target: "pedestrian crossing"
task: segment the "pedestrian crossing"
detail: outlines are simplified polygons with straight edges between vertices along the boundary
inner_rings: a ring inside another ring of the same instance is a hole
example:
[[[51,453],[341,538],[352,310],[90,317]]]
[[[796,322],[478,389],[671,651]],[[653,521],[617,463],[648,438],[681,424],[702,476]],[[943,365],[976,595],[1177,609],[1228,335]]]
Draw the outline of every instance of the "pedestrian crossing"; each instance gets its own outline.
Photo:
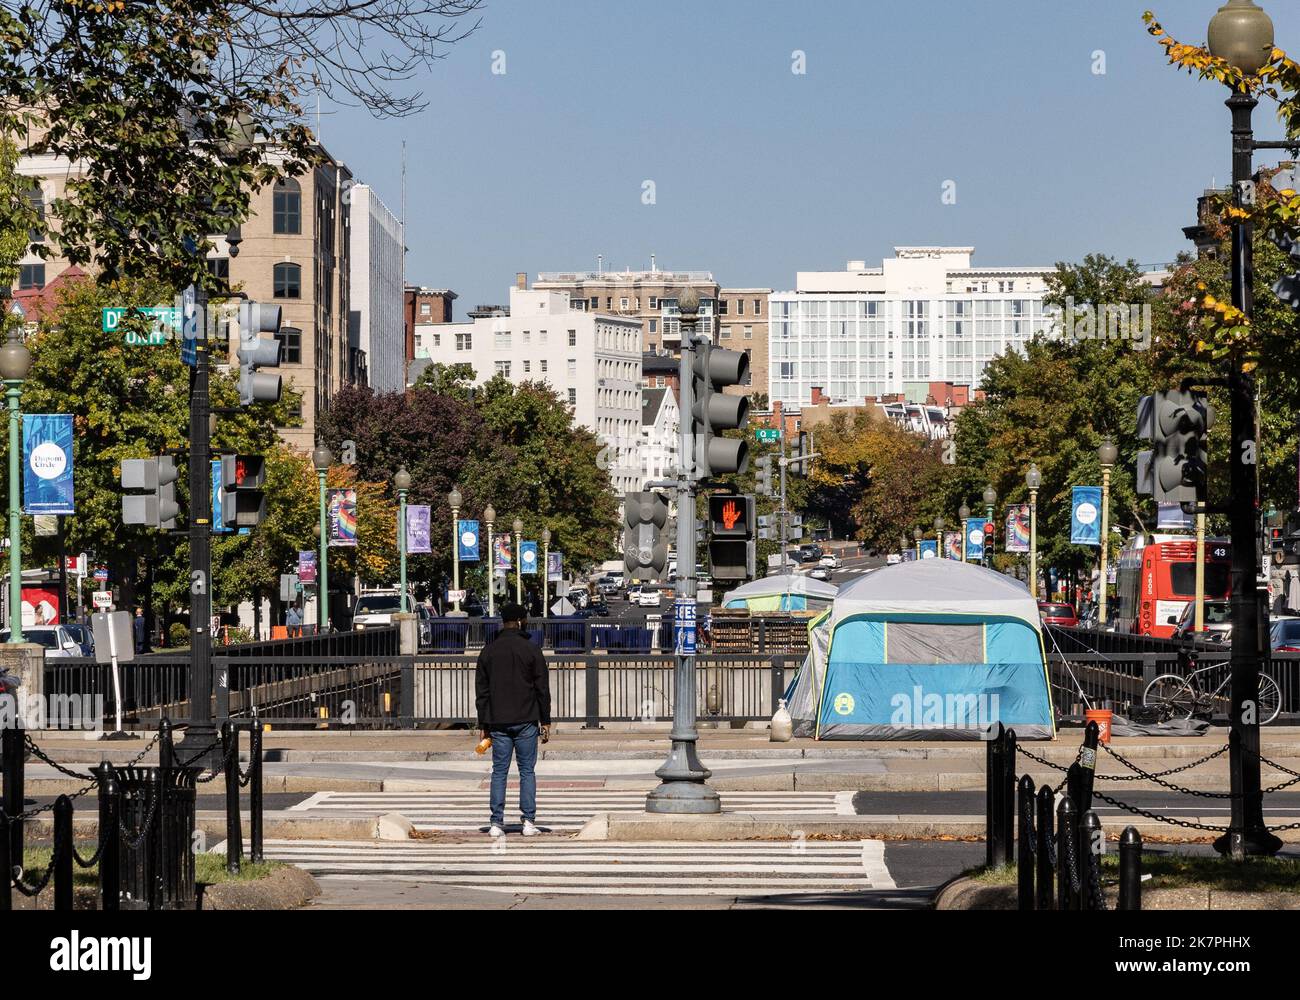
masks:
[[[885,864],[884,843],[877,840],[845,842],[796,841],[772,842],[590,842],[550,839],[528,840],[514,836],[498,841],[477,840],[469,843],[267,840],[264,845],[266,857],[299,866],[319,880],[341,882],[375,881],[429,884],[494,893],[522,895],[701,896],[757,897],[840,894],[897,888]]]
[[[489,814],[488,790],[420,792],[351,792],[321,791],[291,807],[289,811],[325,815],[376,815],[400,812],[418,831],[471,832],[486,830]],[[545,831],[575,832],[599,813],[644,813],[646,790],[547,788],[538,789],[537,825]],[[769,816],[821,816],[854,815],[853,792],[784,791],[720,792],[722,812]],[[518,792],[513,783],[507,794],[507,821],[514,822],[518,820]]]

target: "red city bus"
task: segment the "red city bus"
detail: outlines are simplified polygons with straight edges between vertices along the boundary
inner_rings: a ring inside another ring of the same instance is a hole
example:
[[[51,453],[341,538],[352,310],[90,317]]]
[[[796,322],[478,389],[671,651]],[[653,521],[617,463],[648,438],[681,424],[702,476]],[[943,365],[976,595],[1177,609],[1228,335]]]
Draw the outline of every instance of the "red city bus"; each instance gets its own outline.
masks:
[[[1172,637],[1174,624],[1195,596],[1196,541],[1185,536],[1157,536],[1148,543],[1139,536],[1130,541],[1120,553],[1116,576],[1118,604],[1115,619],[1116,631],[1166,638]],[[1230,596],[1231,547],[1228,541],[1221,539],[1205,539],[1204,595],[1206,600],[1227,600]]]

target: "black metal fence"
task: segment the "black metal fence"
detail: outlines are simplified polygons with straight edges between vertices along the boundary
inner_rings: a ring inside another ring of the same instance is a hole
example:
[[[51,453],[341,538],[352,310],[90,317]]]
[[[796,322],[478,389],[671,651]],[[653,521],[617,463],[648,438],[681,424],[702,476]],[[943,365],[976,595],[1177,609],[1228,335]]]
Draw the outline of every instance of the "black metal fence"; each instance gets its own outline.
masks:
[[[223,773],[226,787],[226,868],[234,875],[240,871],[243,847],[239,791],[248,787],[251,858],[263,860],[263,798],[261,724],[224,723],[219,740],[193,753],[194,747],[174,745],[172,724],[164,718],[158,726],[158,733],[129,764],[115,766],[106,760],[86,775],[53,761],[18,725],[0,730],[0,771],[4,794],[0,808],[0,911],[11,911],[15,892],[33,899],[53,885],[53,909],[64,911],[74,909],[74,866],[98,869],[98,904],[103,911],[195,909],[197,902],[195,870],[197,787]],[[61,774],[88,782],[79,792],[59,795],[50,805],[25,809],[25,767],[29,755],[55,768]],[[51,858],[40,874],[24,871],[27,824],[48,810],[52,818]],[[94,792],[97,797],[97,834],[92,853],[84,857],[74,841],[74,803]],[[249,766],[245,772],[239,762],[240,730],[249,730]],[[206,774],[195,762],[207,758],[215,750],[220,752],[221,770]],[[158,766],[140,763],[157,746]]]

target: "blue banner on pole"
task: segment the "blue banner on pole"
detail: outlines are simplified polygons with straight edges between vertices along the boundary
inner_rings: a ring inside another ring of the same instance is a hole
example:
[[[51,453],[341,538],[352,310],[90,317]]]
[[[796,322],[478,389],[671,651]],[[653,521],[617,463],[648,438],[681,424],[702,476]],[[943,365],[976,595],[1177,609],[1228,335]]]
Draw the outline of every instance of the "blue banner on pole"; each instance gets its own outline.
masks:
[[[534,541],[520,541],[520,571],[524,574],[536,574],[538,570],[538,544]]]
[[[1100,546],[1100,522],[1101,488],[1088,486],[1074,486],[1073,493],[1071,539],[1072,544]]]
[[[73,451],[73,417],[68,414],[25,414],[23,418],[23,451],[25,471],[23,486],[23,505],[26,514],[70,515],[75,513]]]
[[[930,540],[922,540],[920,543],[920,558],[924,560],[939,558],[938,545],[937,540]]]
[[[457,540],[459,560],[463,562],[477,562],[480,558],[479,550],[480,546],[479,521],[475,520],[458,520]]]
[[[967,519],[962,526],[966,537],[966,562],[982,562],[984,555],[984,547],[985,537],[983,529],[984,519]]]

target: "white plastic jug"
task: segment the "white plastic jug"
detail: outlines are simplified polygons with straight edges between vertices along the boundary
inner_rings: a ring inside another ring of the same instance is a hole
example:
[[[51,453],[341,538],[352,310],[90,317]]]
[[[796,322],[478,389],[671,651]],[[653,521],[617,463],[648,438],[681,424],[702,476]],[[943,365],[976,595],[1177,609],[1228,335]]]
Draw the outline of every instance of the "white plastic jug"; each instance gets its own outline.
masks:
[[[777,710],[771,719],[770,736],[770,742],[789,742],[792,738],[792,719],[788,711],[785,699],[780,699]]]

